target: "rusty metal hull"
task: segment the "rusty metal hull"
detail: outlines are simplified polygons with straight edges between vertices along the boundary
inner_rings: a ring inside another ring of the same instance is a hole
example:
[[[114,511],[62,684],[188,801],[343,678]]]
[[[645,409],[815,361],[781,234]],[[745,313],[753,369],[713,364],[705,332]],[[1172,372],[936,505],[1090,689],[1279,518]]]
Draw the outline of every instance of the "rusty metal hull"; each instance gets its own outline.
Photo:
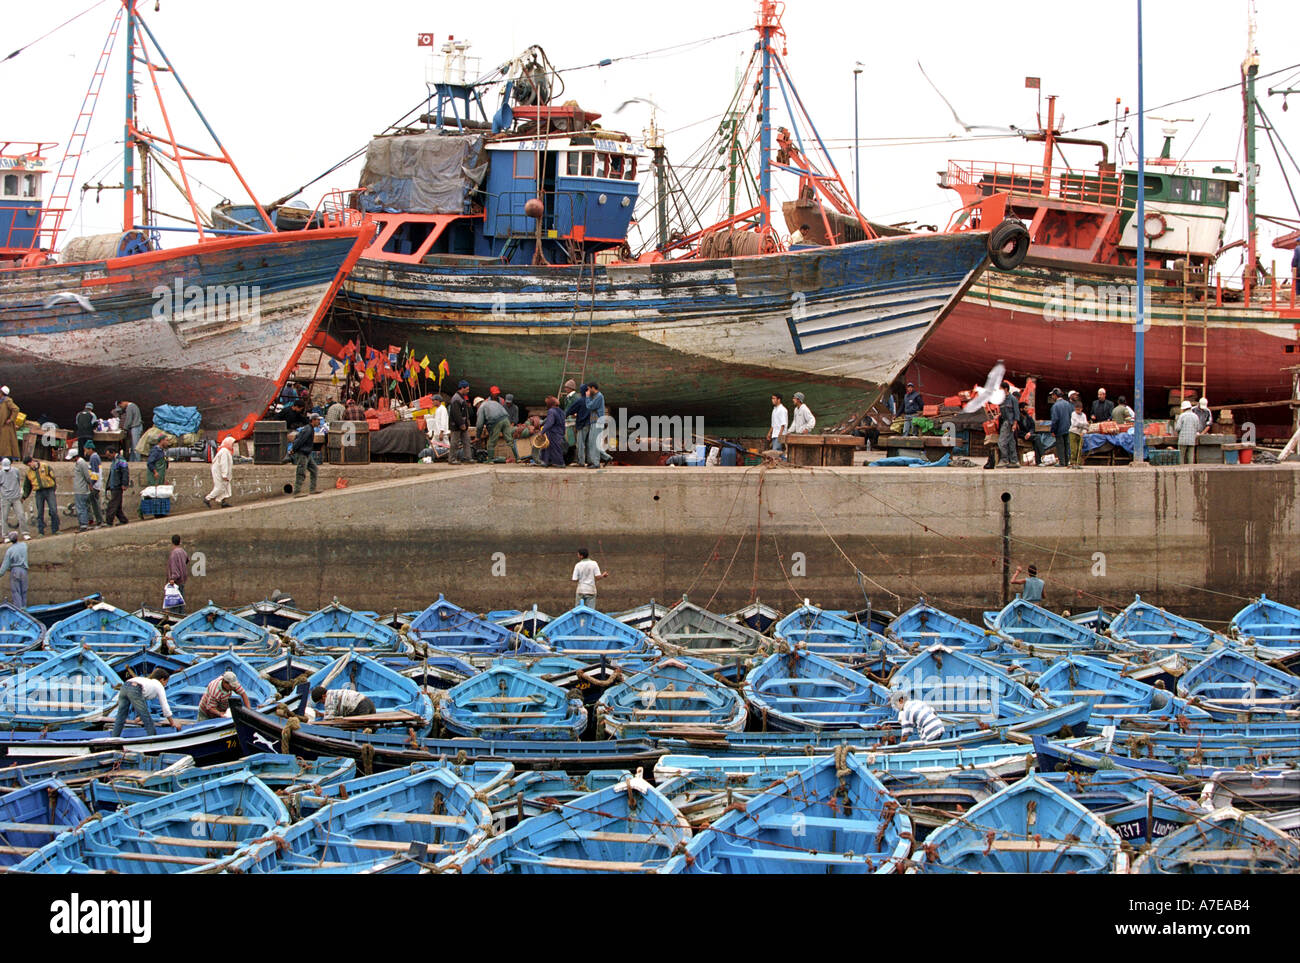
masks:
[[[365,244],[359,229],[348,229],[224,238],[192,246],[106,260],[0,272],[0,362],[16,403],[32,418],[67,424],[88,400],[104,412],[114,402],[128,397],[145,410],[162,403],[198,406],[205,428],[246,434],[269,403],[315,331],[346,272],[351,269]]]

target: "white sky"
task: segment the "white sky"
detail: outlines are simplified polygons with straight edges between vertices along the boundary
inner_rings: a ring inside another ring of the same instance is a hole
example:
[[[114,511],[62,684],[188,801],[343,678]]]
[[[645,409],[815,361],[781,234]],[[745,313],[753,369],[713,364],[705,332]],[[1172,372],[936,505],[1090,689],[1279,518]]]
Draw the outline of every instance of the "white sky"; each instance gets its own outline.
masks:
[[[419,31],[471,40],[485,70],[536,42],[562,69],[752,27],[756,5],[748,0],[659,0],[648,9],[631,5],[502,0],[457,6],[400,0],[289,2],[275,0],[162,0],[160,13],[144,0],[140,8],[205,113],[264,203],[284,194],[353,151],[423,98],[426,51],[415,44]],[[861,60],[862,208],[873,219],[945,224],[957,196],[936,186],[936,174],[950,158],[1041,163],[1042,148],[1010,138],[966,143],[952,115],[917,70],[918,59],[967,124],[1035,128],[1036,94],[1024,88],[1025,76],[1042,76],[1043,94],[1058,93],[1066,129],[1112,117],[1116,97],[1136,111],[1136,19],[1132,0],[998,4],[927,0],[899,3],[790,0],[785,18],[791,73],[851,189],[854,62]],[[684,160],[715,126],[755,37],[753,31],[693,49],[569,73],[564,97],[604,114],[601,123],[639,136],[650,114],[642,103],[612,113],[627,97],[648,97],[661,106],[670,159]],[[1246,46],[1248,0],[1146,0],[1145,75],[1148,107],[1236,82]],[[0,67],[8,91],[0,137],[66,141],[113,15],[111,0]],[[1155,113],[1185,119],[1175,153],[1231,165],[1240,152],[1241,101],[1236,89]],[[76,182],[121,183],[122,38],[103,92]],[[1257,0],[1262,74],[1300,62],[1300,2]],[[92,0],[48,0],[6,9],[5,48],[27,42],[89,6]],[[1297,216],[1267,141],[1261,134],[1261,213]],[[1261,82],[1261,98],[1293,154],[1300,160],[1300,111],[1282,112],[1282,97],[1263,97],[1269,84],[1300,87],[1300,77],[1283,74]],[[105,192],[98,204],[89,193],[72,225],[74,235],[117,229],[121,195]],[[199,132],[178,91],[168,89],[165,98],[180,139],[199,144]],[[313,206],[323,189],[355,187],[359,161],[305,192]],[[236,194],[234,179],[207,164],[195,166],[197,177],[226,194]],[[163,127],[147,82],[140,87],[142,112],[156,132]],[[1098,152],[1076,146],[1065,150],[1073,167],[1092,167]],[[953,138],[930,144],[885,145],[868,138]],[[1161,122],[1147,122],[1148,156],[1159,153]],[[1263,259],[1287,259],[1266,245],[1279,230],[1263,224]],[[1112,125],[1077,134],[1112,141]],[[173,195],[158,204],[176,214],[180,200]],[[1229,236],[1241,236],[1241,220],[1235,212]],[[1292,184],[1300,195],[1300,174],[1290,170]],[[204,191],[205,209],[218,198]]]

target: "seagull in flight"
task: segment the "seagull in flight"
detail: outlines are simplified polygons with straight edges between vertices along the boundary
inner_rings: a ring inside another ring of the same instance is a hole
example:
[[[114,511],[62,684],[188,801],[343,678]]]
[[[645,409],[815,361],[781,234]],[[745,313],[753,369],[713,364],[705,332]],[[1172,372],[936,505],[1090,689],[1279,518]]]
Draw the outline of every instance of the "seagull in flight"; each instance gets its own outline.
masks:
[[[1002,386],[1005,372],[1005,366],[1000,360],[989,373],[985,385],[978,391],[974,397],[963,406],[963,413],[973,413],[979,411],[987,404],[1000,405],[1005,399],[1006,393]]]
[[[65,291],[56,293],[46,297],[43,302],[44,309],[49,310],[61,303],[74,303],[78,305],[86,312],[95,312],[95,308],[88,298],[78,293]]]
[[[925,71],[923,66],[918,60],[917,64],[922,74],[951,112],[958,125],[967,133],[978,130],[989,131],[994,131],[1002,133],[1021,133],[1016,127],[1005,127],[967,124],[957,113],[954,106],[942,93]]]
[[[662,110],[662,108],[650,99],[639,97],[633,97],[625,101],[616,108],[614,113],[620,113],[628,106],[635,103],[643,103],[647,104],[656,110]]]

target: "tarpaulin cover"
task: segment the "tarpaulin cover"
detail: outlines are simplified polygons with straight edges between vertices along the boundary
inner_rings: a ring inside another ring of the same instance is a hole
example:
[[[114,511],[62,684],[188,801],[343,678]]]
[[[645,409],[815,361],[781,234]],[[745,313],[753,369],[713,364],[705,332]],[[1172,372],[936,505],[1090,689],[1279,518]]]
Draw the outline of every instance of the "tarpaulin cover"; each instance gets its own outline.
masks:
[[[1134,438],[1133,429],[1119,434],[1090,433],[1083,435],[1083,453],[1087,453],[1099,449],[1108,443],[1132,455],[1134,447]]]
[[[429,446],[429,440],[419,423],[411,421],[399,421],[378,431],[371,431],[369,435],[371,457],[398,454],[417,456],[425,448]]]
[[[468,214],[468,197],[483,180],[487,169],[487,159],[482,135],[449,135],[432,133],[375,137],[370,143],[360,181],[362,209],[373,212],[397,212],[431,214]]]
[[[951,454],[946,452],[940,459],[932,462],[925,459],[905,456],[894,456],[876,460],[868,463],[869,465],[887,467],[943,467],[949,465]]]
[[[201,416],[198,408],[182,406],[162,405],[154,409],[152,419],[154,425],[169,434],[179,436],[190,434],[197,431],[201,422]]]

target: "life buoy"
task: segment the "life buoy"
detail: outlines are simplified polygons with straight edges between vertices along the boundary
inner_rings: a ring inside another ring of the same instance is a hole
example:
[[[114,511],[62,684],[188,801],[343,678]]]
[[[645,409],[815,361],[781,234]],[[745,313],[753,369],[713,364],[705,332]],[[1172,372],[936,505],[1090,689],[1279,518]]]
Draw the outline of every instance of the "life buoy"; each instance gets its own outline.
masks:
[[[1148,240],[1154,240],[1158,239],[1168,232],[1168,224],[1163,214],[1158,212],[1147,212],[1145,216],[1143,228],[1145,236]],[[1152,230],[1153,222],[1157,230]]]
[[[1030,236],[1027,228],[1023,222],[1015,218],[1007,218],[990,232],[987,244],[991,262],[1000,270],[1011,270],[1021,265],[1027,255],[1030,245]]]

